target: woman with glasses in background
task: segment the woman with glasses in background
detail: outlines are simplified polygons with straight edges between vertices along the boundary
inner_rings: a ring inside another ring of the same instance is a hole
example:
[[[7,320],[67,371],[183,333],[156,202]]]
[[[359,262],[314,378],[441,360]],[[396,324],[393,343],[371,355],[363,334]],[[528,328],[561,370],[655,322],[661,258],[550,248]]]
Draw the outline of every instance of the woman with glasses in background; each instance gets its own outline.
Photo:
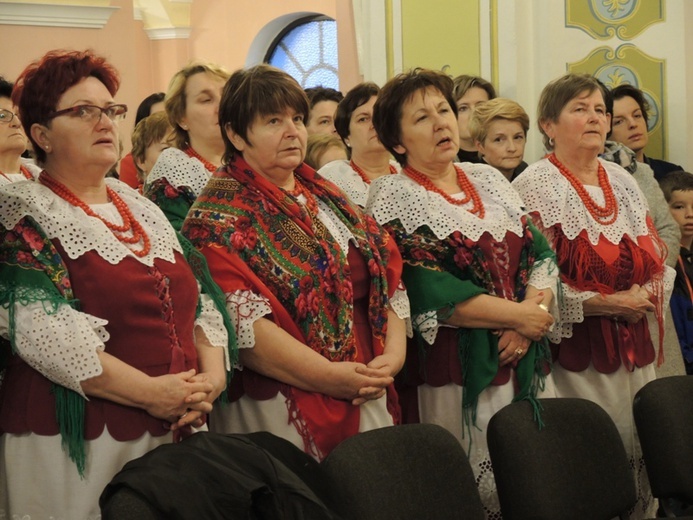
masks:
[[[0,76],[0,186],[21,180],[33,180],[41,170],[31,163],[22,161],[22,154],[27,150],[27,138],[17,113],[17,109],[11,100],[13,84]]]
[[[118,72],[103,59],[89,52],[53,51],[28,66],[17,81],[13,97],[43,170],[36,182],[17,182],[0,187],[0,337],[0,359],[6,363],[0,394],[0,518],[99,518],[98,498],[106,484],[125,463],[199,426],[226,382],[224,351],[228,339],[220,317],[209,300],[197,298],[198,286],[169,222],[156,206],[122,183],[104,177],[118,159],[118,124],[128,109],[112,100],[119,86]]]

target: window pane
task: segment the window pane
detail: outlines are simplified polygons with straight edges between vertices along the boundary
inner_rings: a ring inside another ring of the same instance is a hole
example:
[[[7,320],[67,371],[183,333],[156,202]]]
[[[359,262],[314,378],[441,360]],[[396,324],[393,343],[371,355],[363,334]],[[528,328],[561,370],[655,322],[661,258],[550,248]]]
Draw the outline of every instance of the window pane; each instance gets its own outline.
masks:
[[[297,80],[303,88],[322,86],[339,90],[337,40],[336,21],[327,19],[309,21],[293,28],[276,44],[270,56],[269,63],[274,66],[285,71]]]

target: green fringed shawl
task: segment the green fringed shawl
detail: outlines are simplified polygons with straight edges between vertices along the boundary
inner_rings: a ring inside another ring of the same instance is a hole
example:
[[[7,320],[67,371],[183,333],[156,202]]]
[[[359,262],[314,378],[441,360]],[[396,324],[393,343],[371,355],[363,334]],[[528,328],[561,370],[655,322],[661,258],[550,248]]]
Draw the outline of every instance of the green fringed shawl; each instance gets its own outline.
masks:
[[[231,370],[227,372],[227,389],[233,373],[233,367],[237,365],[239,359],[234,327],[226,307],[226,296],[214,281],[209,271],[206,259],[178,230],[176,233],[184,255],[194,275],[201,286],[203,293],[208,295],[212,300],[216,308],[222,316],[223,322],[228,334],[228,342],[227,346],[229,357],[231,364]],[[228,392],[222,392],[220,398],[223,403],[228,402]],[[198,305],[198,314],[199,314],[201,302]]]
[[[30,217],[25,217],[10,231],[0,225],[0,305],[7,309],[9,314],[9,334],[12,351],[16,351],[15,332],[15,304],[25,305],[41,301],[47,314],[55,313],[60,305],[66,304],[78,309],[78,301],[74,299],[67,269],[56,249],[35,221]],[[85,399],[77,393],[54,383],[52,389],[56,402],[56,418],[61,436],[63,449],[67,451],[69,457],[76,464],[79,474],[83,478],[86,462],[84,438],[84,423]]]
[[[489,294],[488,280],[479,279],[481,272],[488,279],[488,275],[478,264],[462,272],[449,265],[450,271],[444,270],[443,264],[416,261],[404,251],[405,264],[402,278],[406,285],[413,315],[436,311],[440,320],[445,320],[452,314],[455,305],[481,294]],[[498,372],[499,364],[498,338],[490,329],[474,329],[460,328],[458,334],[458,353],[463,373],[463,412],[467,428],[475,424],[478,398],[482,391],[489,386]],[[532,403],[535,413],[535,420],[542,426],[536,393],[544,388],[546,363],[550,361],[548,342],[545,337],[541,342],[533,342],[526,355],[517,363],[516,372],[519,387],[513,400],[527,400]],[[532,223],[528,222],[516,288],[516,295],[524,295],[531,270],[546,261],[554,262],[555,257],[546,239]],[[429,251],[443,251],[441,244],[429,236],[424,240],[415,238],[420,229],[404,241]],[[421,357],[425,357],[425,343],[417,331]],[[388,227],[400,235],[405,232],[396,222]]]

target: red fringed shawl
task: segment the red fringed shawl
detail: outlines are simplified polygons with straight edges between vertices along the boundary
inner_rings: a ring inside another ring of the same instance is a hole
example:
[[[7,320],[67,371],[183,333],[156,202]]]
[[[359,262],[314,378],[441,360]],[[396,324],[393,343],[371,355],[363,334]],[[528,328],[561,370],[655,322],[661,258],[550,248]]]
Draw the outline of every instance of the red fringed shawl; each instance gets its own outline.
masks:
[[[658,364],[663,363],[663,280],[665,247],[655,231],[649,216],[647,216],[649,234],[632,239],[625,235],[618,244],[614,244],[602,237],[596,245],[591,244],[584,230],[573,240],[566,239],[559,224],[552,226],[546,233],[555,248],[562,282],[577,290],[595,292],[606,295],[629,289],[635,284],[644,285],[649,282],[656,305],[655,315],[658,321],[660,341],[659,345]],[[572,337],[562,339],[559,347],[554,349],[554,354],[560,364],[569,370],[578,371],[586,369],[591,361],[599,373],[612,373],[623,363],[629,370],[652,363],[655,358],[655,352],[645,318],[636,324],[612,320],[606,317],[585,317],[584,322],[574,324]],[[535,214],[535,220],[539,223],[539,217]]]
[[[270,302],[273,320],[291,335],[331,361],[354,361],[357,355],[355,334],[353,328],[353,290],[347,256],[317,217],[312,216],[295,198],[253,171],[242,158],[237,157],[226,167],[217,172],[195,202],[183,227],[183,233],[207,257],[212,275],[225,293],[232,293],[241,290],[250,290],[263,296]],[[333,211],[352,233],[370,271],[369,314],[375,356],[382,353],[387,330],[388,302],[400,279],[402,265],[400,256],[387,233],[346,198],[342,192],[303,164],[294,172],[314,196]],[[288,399],[292,421],[302,435],[307,452],[315,445],[319,456],[325,456],[339,441],[358,432],[359,408],[344,401],[282,385],[280,390]]]

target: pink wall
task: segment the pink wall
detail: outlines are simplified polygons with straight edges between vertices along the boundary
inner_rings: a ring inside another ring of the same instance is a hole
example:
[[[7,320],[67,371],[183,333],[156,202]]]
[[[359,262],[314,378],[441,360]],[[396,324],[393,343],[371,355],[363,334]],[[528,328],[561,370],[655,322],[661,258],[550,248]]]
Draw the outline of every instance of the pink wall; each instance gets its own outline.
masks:
[[[122,83],[116,100],[129,105],[130,114],[122,126],[125,148],[129,149],[129,137],[134,120],[134,113],[140,101],[152,92],[165,90],[172,74],[193,59],[203,59],[218,63],[232,71],[243,66],[252,42],[263,27],[276,18],[295,12],[318,12],[337,19],[340,47],[340,76],[343,86],[348,88],[359,81],[350,0],[264,0],[260,3],[254,0],[196,0],[192,1],[191,22],[192,30],[189,39],[167,40],[150,40],[144,30],[142,22],[134,19],[132,0],[111,0],[111,5],[119,8],[111,17],[103,29],[83,29],[4,25],[0,25],[0,47],[2,54],[0,73],[13,81],[29,62],[40,57],[49,50],[58,48],[81,49],[90,48],[107,57],[121,73]]]

